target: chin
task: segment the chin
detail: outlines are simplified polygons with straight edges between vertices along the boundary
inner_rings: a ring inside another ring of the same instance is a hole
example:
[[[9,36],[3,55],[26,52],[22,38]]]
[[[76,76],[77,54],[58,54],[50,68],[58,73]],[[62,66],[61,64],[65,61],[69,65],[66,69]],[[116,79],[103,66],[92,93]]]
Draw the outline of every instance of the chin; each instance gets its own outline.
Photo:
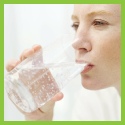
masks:
[[[89,78],[89,76],[84,77],[86,78],[81,78],[81,81],[82,85],[85,89],[94,90],[98,90],[103,89],[108,87],[110,87],[105,85],[107,84],[101,84],[103,83],[98,81],[100,80],[96,80]]]

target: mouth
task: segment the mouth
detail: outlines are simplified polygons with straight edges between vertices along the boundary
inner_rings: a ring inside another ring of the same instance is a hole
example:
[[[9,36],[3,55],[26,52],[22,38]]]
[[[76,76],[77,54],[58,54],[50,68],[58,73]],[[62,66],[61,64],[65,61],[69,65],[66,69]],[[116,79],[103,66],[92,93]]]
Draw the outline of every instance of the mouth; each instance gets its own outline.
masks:
[[[94,66],[94,65],[89,64],[87,65],[86,65],[84,69],[81,73],[84,74],[90,71]]]
[[[86,66],[85,66],[83,71],[80,73],[84,74],[90,71],[94,66],[94,65],[89,62],[82,60],[76,60],[76,63],[81,63],[79,64],[86,63]]]

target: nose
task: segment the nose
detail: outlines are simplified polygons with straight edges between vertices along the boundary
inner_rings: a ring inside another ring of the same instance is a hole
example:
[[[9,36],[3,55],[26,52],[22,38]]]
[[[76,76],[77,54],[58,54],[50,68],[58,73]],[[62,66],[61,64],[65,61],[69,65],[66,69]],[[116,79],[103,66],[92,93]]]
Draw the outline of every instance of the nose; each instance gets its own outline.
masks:
[[[88,39],[83,36],[82,37],[78,36],[80,37],[76,37],[74,40],[72,45],[75,50],[80,51],[88,52],[92,50],[92,46],[90,41],[88,40],[90,39]]]
[[[85,24],[81,24],[80,26],[79,24],[79,27],[76,33],[76,35],[72,45],[75,50],[79,51],[80,50],[81,51],[88,52],[92,50],[92,46],[91,41],[89,29]]]

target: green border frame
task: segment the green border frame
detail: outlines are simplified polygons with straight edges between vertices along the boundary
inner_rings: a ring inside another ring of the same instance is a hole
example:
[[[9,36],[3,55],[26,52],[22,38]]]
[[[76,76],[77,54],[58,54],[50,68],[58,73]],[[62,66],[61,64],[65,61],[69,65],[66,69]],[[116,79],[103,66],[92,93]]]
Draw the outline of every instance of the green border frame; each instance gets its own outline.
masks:
[[[123,97],[124,93],[125,93],[123,89],[125,88],[125,83],[124,85],[125,77],[123,76],[125,73],[125,66],[122,64],[125,64],[125,58],[124,54],[125,50],[124,48],[125,46],[125,42],[123,42],[125,39],[123,32],[125,32],[125,28],[123,28],[123,24],[125,24],[125,0],[103,0],[105,1],[99,0],[71,0],[52,0],[54,1],[46,0],[0,0],[0,58],[1,56],[0,63],[0,93],[1,91],[0,98],[0,123],[1,125],[6,124],[11,124],[15,125],[20,124],[40,124],[54,124],[52,125],[61,124],[79,124],[96,125],[105,125],[105,124],[109,125],[113,124],[114,125],[123,125],[125,120],[123,117],[125,116],[125,98]],[[71,121],[66,121],[60,122],[62,121],[43,122],[21,121],[4,121],[4,85],[4,4],[79,4],[77,3],[83,4],[81,3],[90,4],[121,4],[122,8],[122,24],[121,28],[122,32],[121,55],[121,71],[122,75],[120,76],[122,77],[121,84],[122,82],[121,88],[122,106],[121,117],[121,121],[90,121],[92,122],[84,121],[77,121],[79,122]]]

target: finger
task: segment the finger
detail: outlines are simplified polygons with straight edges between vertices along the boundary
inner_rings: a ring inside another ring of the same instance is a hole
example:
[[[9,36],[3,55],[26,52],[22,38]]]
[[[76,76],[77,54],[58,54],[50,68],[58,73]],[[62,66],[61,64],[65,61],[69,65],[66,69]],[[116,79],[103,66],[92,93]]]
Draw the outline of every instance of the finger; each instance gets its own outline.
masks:
[[[34,54],[34,49],[32,48],[28,49],[27,49],[23,51],[20,57],[21,62],[22,61],[30,56]]]
[[[62,92],[60,92],[56,94],[52,99],[53,101],[57,101],[61,100],[64,96]]]
[[[22,61],[32,55],[36,52],[40,50],[42,47],[39,45],[34,45],[34,46],[28,49],[24,50],[20,57],[21,62]]]
[[[20,60],[11,60],[7,63],[6,68],[7,69],[5,70],[10,71],[17,66],[20,62]]]
[[[51,100],[49,101],[41,107],[38,109],[43,113],[52,112],[55,104],[55,101]]]
[[[23,113],[25,115],[25,119],[28,121],[39,121],[40,120],[41,121],[43,119],[44,115],[44,113],[43,113],[38,109],[30,113],[25,113],[27,112]]]
[[[63,94],[64,93],[60,92],[58,93],[49,101],[44,105],[38,109],[43,113],[49,112],[53,110],[55,103],[55,101],[58,101],[62,99],[63,98]]]
[[[35,52],[40,51],[38,50],[42,49],[42,46],[41,46],[37,44],[35,45],[33,45],[32,48],[34,51]]]

